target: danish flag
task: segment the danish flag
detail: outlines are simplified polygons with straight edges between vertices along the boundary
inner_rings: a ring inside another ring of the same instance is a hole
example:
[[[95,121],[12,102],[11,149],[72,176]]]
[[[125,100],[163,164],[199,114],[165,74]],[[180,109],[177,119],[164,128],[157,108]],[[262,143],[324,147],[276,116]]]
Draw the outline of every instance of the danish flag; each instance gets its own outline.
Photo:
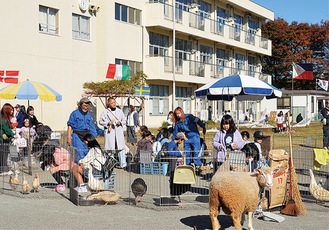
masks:
[[[18,79],[19,71],[15,70],[0,70],[0,81],[6,83],[16,84],[18,83]]]

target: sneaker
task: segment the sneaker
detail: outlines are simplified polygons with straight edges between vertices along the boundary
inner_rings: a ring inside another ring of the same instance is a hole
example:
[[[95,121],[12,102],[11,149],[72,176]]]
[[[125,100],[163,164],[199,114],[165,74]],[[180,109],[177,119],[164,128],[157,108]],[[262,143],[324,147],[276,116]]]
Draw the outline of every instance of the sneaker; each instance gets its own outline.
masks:
[[[2,172],[1,171],[0,176],[10,175],[13,175],[14,173],[12,171],[8,171],[6,172]]]
[[[66,188],[65,184],[59,184],[55,187],[55,191],[58,192],[62,192],[66,190]]]
[[[88,190],[86,186],[78,186],[74,189],[79,193],[84,193],[88,192]]]

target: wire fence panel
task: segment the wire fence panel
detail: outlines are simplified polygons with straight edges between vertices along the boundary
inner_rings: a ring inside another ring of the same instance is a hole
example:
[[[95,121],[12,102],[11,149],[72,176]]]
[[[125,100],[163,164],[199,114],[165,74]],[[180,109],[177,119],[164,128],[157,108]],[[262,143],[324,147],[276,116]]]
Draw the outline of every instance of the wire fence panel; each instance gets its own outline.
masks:
[[[132,161],[128,163],[128,167],[124,169],[118,167],[113,169],[113,175],[111,179],[112,187],[109,188],[121,195],[121,201],[128,204],[133,204],[135,199],[131,186],[133,182],[136,178],[142,178],[145,182],[148,188],[144,196],[143,194],[141,205],[146,208],[150,208],[181,205],[195,205],[208,206],[209,186],[212,177],[217,170],[222,171],[227,171],[231,170],[248,172],[250,169],[244,153],[240,151],[233,151],[228,153],[226,161],[222,164],[217,164],[215,159],[217,155],[214,151],[205,156],[198,156],[203,164],[202,170],[194,166],[182,164],[181,157],[167,157],[164,159],[140,163]],[[3,194],[17,196],[27,198],[63,198],[63,196],[70,199],[70,188],[63,191],[53,191],[58,182],[47,169],[42,167],[42,162],[40,157],[31,156],[32,172],[30,175],[26,156],[20,154],[16,146],[6,145],[2,145],[1,152],[2,156],[8,155],[8,158],[2,157],[1,161],[0,192]],[[315,155],[313,148],[308,147],[308,141],[311,147],[315,142],[315,139],[308,140],[307,138],[301,139],[301,138],[294,141],[293,151],[293,160],[297,176],[299,188],[303,199],[309,199],[314,200],[315,198],[310,195],[309,188],[311,180],[309,174],[309,169],[313,169],[316,183],[321,184],[323,188],[328,190],[329,165],[322,165],[318,170],[314,170]],[[67,187],[75,188],[76,183],[72,173],[68,172],[61,175],[61,176]],[[187,174],[186,184],[183,180],[178,184],[173,184],[175,172],[178,168],[182,175]],[[32,185],[36,172],[39,176],[40,186],[35,193]],[[66,147],[70,154],[72,159],[75,159],[75,149],[70,147]],[[29,184],[30,188],[24,191],[23,183],[24,179]],[[18,183],[10,182],[10,178],[15,178],[15,172],[18,178]],[[171,164],[174,164],[176,170],[171,170]],[[284,149],[289,153],[289,147]],[[289,185],[289,173],[287,182]],[[96,194],[98,191],[90,191]],[[267,153],[264,157],[268,157]]]

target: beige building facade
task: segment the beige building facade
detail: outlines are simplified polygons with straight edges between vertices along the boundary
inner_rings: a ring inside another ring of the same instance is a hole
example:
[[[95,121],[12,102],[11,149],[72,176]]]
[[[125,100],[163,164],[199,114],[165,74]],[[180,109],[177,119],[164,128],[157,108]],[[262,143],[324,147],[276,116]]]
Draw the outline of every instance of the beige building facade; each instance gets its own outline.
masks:
[[[145,98],[144,108],[141,112],[141,122],[150,127],[159,127],[167,117],[168,112],[180,105],[186,112],[205,117],[208,105],[213,106],[213,118],[216,119],[224,110],[237,108],[236,102],[207,102],[206,100],[194,97],[194,90],[212,80],[236,73],[248,75],[270,81],[270,77],[261,75],[260,56],[271,55],[271,41],[261,36],[261,23],[265,20],[274,20],[273,12],[249,0],[161,0],[157,1],[135,0],[39,0],[29,1],[11,0],[9,1],[0,1],[0,6],[3,10],[1,24],[2,33],[0,47],[0,70],[20,70],[19,81],[29,80],[43,82],[57,90],[63,97],[62,102],[43,102],[39,100],[30,101],[30,105],[35,106],[35,113],[39,120],[56,130],[65,130],[68,116],[76,107],[76,103],[84,93],[83,84],[90,81],[97,82],[105,81],[108,64],[129,64],[132,74],[142,71],[148,76],[147,80],[150,87],[150,95]],[[105,107],[99,98],[92,98],[94,105],[94,115],[97,120]],[[260,102],[242,102],[240,112],[247,108],[252,108],[255,112],[260,109]],[[27,101],[1,99],[1,104],[8,102],[14,105],[18,103],[27,105]],[[118,104],[126,108],[127,98],[118,98]],[[131,99],[131,104],[140,105],[137,101]],[[9,84],[0,83],[1,89]]]

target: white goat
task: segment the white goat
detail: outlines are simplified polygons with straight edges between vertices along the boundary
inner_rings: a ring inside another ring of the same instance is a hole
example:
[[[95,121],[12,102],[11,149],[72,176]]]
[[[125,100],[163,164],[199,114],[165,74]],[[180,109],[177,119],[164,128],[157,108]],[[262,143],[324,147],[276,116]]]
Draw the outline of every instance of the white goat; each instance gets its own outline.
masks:
[[[220,229],[220,225],[218,218],[221,206],[224,213],[231,216],[234,224],[235,229],[240,230],[242,229],[241,223],[245,220],[245,213],[248,212],[249,219],[248,224],[248,229],[253,230],[252,223],[252,213],[257,207],[259,200],[260,188],[271,187],[273,183],[273,173],[277,172],[280,169],[272,169],[269,167],[264,167],[261,169],[255,169],[254,173],[240,172],[232,171],[224,172],[218,171],[213,177],[210,184],[209,207],[210,217],[212,224],[212,229]],[[240,215],[241,217],[241,222],[240,221]]]

